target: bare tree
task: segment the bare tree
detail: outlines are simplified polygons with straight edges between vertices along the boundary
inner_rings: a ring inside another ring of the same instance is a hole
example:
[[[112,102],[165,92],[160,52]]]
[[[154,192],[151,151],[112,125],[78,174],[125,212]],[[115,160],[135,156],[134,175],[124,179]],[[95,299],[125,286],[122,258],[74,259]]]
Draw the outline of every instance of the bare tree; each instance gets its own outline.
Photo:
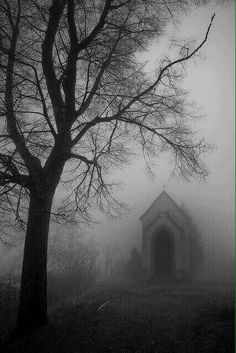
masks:
[[[111,191],[115,184],[108,179],[109,170],[127,162],[128,158],[140,143],[145,158],[149,159],[164,151],[168,151],[173,154],[175,168],[186,178],[196,175],[204,177],[208,174],[200,156],[210,147],[201,139],[197,139],[189,125],[194,116],[186,94],[180,86],[186,62],[195,56],[207,40],[214,15],[202,41],[194,47],[188,43],[183,43],[175,60],[165,57],[151,78],[146,76],[144,65],[138,62],[137,55],[146,50],[153,39],[162,34],[166,23],[173,20],[173,16],[189,8],[191,1],[115,0],[53,0],[49,2],[44,0],[1,0],[0,5],[0,113],[1,117],[0,160],[1,205],[4,214],[11,210],[21,225],[25,224],[25,215],[28,211],[20,299],[16,331],[20,334],[47,323],[47,249],[50,215],[72,222],[78,213],[81,219],[88,220],[91,214],[91,206],[98,205],[105,213],[114,213],[121,205],[113,199]],[[60,181],[65,184],[68,195],[59,209],[52,209],[54,195]]]
[[[104,276],[105,280],[111,279],[111,277],[114,281],[114,277],[118,276],[117,275],[117,273],[120,269],[121,261],[120,256],[117,255],[117,252],[115,248],[111,249],[110,247],[107,247],[103,256],[104,260]]]
[[[204,253],[203,238],[198,226],[197,225],[191,213],[183,201],[180,207],[182,211],[183,211],[187,218],[191,228],[191,233],[189,236],[189,257],[191,273],[192,278],[196,277],[199,273],[202,263],[203,265]]]

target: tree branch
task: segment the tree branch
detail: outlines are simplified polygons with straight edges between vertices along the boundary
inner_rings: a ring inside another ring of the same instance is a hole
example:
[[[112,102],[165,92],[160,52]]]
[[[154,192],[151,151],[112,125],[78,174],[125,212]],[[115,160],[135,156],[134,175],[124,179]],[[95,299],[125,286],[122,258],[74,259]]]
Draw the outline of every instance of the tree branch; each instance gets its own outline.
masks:
[[[18,130],[16,119],[14,113],[13,86],[14,88],[13,80],[16,49],[21,13],[21,4],[20,0],[18,0],[18,6],[16,23],[13,28],[11,41],[8,58],[6,79],[5,98],[6,111],[7,123],[7,128],[10,135],[19,153],[24,161],[26,166],[30,173],[37,174],[40,167],[40,163],[39,159],[31,154],[26,146],[25,141],[22,137]]]
[[[49,17],[47,29],[45,33],[45,37],[42,46],[42,61],[43,71],[46,81],[49,95],[52,102],[53,109],[58,130],[58,132],[63,132],[64,117],[65,109],[65,105],[60,89],[60,84],[56,77],[54,65],[53,60],[53,47],[57,30],[58,30],[59,22],[66,4],[66,0],[53,0],[52,5],[49,10]]]
[[[120,107],[119,111],[114,115],[109,117],[103,118],[96,117],[92,120],[84,125],[82,129],[78,134],[72,141],[72,146],[75,146],[89,129],[95,125],[116,120],[123,120],[122,117],[124,113],[126,113],[131,106],[149,93],[156,88],[161,81],[166,72],[172,67],[176,65],[186,61],[193,57],[202,47],[207,40],[209,32],[213,22],[215,15],[215,13],[212,17],[204,38],[202,42],[191,52],[186,55],[186,56],[171,62],[162,68],[157,78],[154,83],[144,90],[135,96],[122,108]],[[126,122],[129,123],[136,123],[132,120],[127,119]]]

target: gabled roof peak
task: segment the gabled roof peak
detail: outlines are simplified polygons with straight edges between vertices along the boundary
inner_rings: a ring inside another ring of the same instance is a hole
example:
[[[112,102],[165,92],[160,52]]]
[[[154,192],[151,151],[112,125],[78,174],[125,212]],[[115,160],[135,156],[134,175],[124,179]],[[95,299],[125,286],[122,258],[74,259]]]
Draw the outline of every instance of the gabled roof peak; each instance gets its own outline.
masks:
[[[148,212],[157,201],[158,203],[158,199],[163,198],[161,197],[165,197],[168,198],[171,202],[172,203],[176,206],[185,217],[188,218],[188,217],[185,213],[177,204],[166,191],[165,188],[152,203],[149,207],[139,219],[142,220],[142,219]]]

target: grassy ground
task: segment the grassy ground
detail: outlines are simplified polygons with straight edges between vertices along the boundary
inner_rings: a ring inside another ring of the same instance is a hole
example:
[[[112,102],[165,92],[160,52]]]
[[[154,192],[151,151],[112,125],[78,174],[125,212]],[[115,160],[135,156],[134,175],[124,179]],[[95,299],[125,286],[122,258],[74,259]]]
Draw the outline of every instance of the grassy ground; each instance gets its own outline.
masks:
[[[50,309],[50,324],[20,341],[0,346],[0,352],[49,353],[83,353],[112,352],[175,353],[233,353],[233,333],[234,315],[232,294],[228,288],[198,286],[194,285],[174,285],[170,286],[157,284],[139,288],[116,286],[104,286],[91,290],[79,297]],[[102,309],[98,310],[103,303],[107,303]]]

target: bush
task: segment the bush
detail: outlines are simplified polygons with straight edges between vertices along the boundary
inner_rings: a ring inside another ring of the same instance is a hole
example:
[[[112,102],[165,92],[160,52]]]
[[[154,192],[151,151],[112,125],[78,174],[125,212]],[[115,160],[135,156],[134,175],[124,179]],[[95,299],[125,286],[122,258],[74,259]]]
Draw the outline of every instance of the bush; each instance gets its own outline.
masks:
[[[111,283],[135,284],[140,283],[145,281],[145,275],[142,267],[142,263],[141,256],[139,252],[136,247],[132,247],[129,258],[125,260],[120,258],[116,258],[114,254],[109,251],[107,254],[105,261],[105,281]]]
[[[63,300],[68,297],[72,297],[78,295],[92,286],[98,279],[98,272],[97,265],[98,251],[92,246],[80,241],[74,241],[72,242],[64,243],[60,242],[51,252],[51,265],[48,272],[48,293],[49,303],[54,303],[52,302]]]

